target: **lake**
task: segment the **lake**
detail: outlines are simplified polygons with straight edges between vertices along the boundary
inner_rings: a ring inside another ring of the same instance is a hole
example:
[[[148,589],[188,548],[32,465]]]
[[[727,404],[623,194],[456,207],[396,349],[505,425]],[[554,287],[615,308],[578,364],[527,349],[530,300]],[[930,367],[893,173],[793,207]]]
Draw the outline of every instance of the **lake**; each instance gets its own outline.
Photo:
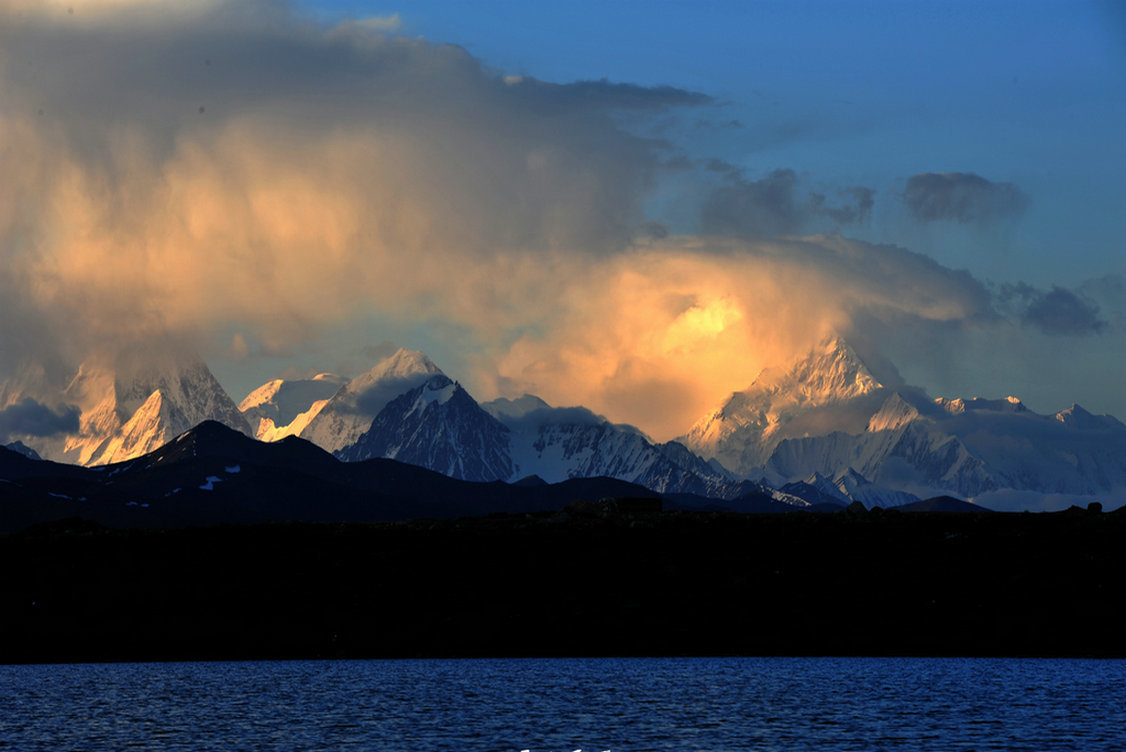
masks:
[[[1065,750],[1122,750],[1126,745],[1126,661],[1061,659],[839,658],[571,658],[553,659],[232,662],[0,665],[0,750],[318,750],[540,752],[667,750]]]

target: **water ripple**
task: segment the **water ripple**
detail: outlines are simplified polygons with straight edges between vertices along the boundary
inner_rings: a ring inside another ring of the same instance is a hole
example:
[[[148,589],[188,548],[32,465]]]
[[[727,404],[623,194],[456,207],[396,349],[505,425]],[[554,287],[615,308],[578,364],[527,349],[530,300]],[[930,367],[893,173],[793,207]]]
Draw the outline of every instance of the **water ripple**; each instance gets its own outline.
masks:
[[[0,666],[0,750],[327,750],[532,752],[688,750],[1014,750],[1099,752],[1126,748],[1126,662],[1083,660],[785,658],[677,659],[567,659],[108,664]]]

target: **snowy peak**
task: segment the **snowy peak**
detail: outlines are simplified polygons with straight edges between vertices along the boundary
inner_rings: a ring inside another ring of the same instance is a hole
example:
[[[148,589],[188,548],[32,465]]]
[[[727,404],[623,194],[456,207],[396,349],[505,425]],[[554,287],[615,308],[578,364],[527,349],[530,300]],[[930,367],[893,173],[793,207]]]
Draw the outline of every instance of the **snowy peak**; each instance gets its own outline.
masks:
[[[290,435],[298,435],[312,420],[334,394],[347,382],[345,378],[323,372],[312,379],[289,380],[275,379],[254,390],[240,403],[239,408],[254,430],[255,437],[264,441],[275,441]]]
[[[238,407],[240,411],[245,413],[249,409],[274,403],[277,395],[283,384],[286,384],[285,380],[280,379],[274,379],[253,390],[239,403]]]
[[[335,453],[337,457],[348,462],[383,457],[419,465],[465,480],[515,480],[533,475],[547,482],[561,482],[572,478],[610,477],[635,483],[658,492],[679,492],[728,497],[738,486],[725,472],[717,471],[678,443],[655,445],[633,426],[615,425],[583,407],[554,408],[538,397],[527,395],[515,400],[500,399],[479,406],[460,386],[443,375],[437,375],[389,403],[374,420],[369,430],[353,445]]]
[[[883,487],[870,482],[866,478],[849,466],[834,478],[833,484],[840,494],[854,501],[858,501],[870,508],[876,506],[885,507],[893,507],[918,501],[918,497],[912,494]]]
[[[181,426],[186,422],[183,414],[165,400],[161,390],[157,389],[151,393],[144,403],[138,408],[124,425],[91,459],[89,464],[100,465],[121,462],[146,454],[160,447],[176,435],[175,429],[169,430],[173,426]]]
[[[1086,431],[1126,428],[1119,420],[1109,415],[1094,415],[1077,404],[1073,404],[1072,406],[1055,414],[1054,418],[1058,422],[1070,428]]]
[[[342,391],[354,395],[361,395],[372,388],[384,385],[409,382],[419,383],[427,377],[443,373],[424,353],[401,348],[393,354],[375,364],[369,371],[352,379]],[[403,390],[392,396],[401,394]]]
[[[535,395],[525,394],[514,400],[505,398],[501,398],[480,404],[483,410],[503,422],[510,419],[519,419],[535,411],[552,408],[547,402]]]
[[[786,368],[766,368],[745,391],[734,393],[723,405],[698,421],[681,441],[704,458],[716,458],[726,467],[740,473],[746,473],[765,462],[772,448],[784,439],[826,432],[824,428],[827,420],[843,422],[849,430],[863,431],[884,388],[850,346],[840,337],[829,337]]]
[[[118,461],[138,456],[156,448],[172,437],[205,420],[218,420],[246,434],[250,431],[243,416],[203,362],[193,354],[171,346],[142,347],[135,346],[115,354],[98,354],[88,358],[78,366],[63,388],[57,387],[51,402],[75,406],[78,412],[78,431],[45,439],[34,437],[26,439],[41,455],[52,460],[87,465]]]
[[[864,363],[848,344],[837,336],[824,341],[804,358],[795,363],[781,378],[775,381],[767,379],[762,386],[774,394],[785,395],[796,404],[822,405],[845,401],[868,394],[882,387]]]
[[[331,452],[336,452],[355,443],[368,428],[379,412],[395,398],[421,385],[433,376],[445,374],[422,352],[400,349],[392,355],[382,360],[365,373],[351,380],[336,392],[309,421],[307,425],[298,435]]]
[[[876,414],[869,420],[866,430],[868,432],[875,432],[895,429],[919,419],[920,413],[914,406],[905,401],[899,393],[893,393],[884,403]]]
[[[378,414],[356,442],[336,452],[338,458],[347,462],[384,457],[428,468],[461,480],[482,481],[508,480],[518,471],[511,457],[509,429],[482,409],[458,383],[439,373],[407,392],[390,401]]]
[[[605,476],[633,482],[658,492],[683,492],[726,497],[736,485],[726,473],[712,467],[679,443],[655,444],[640,430],[632,426],[612,423],[584,407],[553,407],[538,397],[526,395],[516,400],[499,399],[481,406],[512,431],[511,453],[520,475],[533,474],[549,482],[560,482],[571,478]]]
[[[974,397],[970,399],[957,398],[953,399],[937,398],[933,401],[946,412],[953,415],[963,414],[970,412],[1019,413],[1029,412],[1027,408],[1016,396],[1009,396],[1003,399],[987,399],[979,397]]]
[[[423,412],[432,405],[444,405],[450,401],[459,390],[464,393],[458,384],[447,377],[442,373],[431,378],[419,388],[415,390],[416,394],[414,402],[403,417],[408,418],[412,415]]]
[[[869,394],[883,388],[860,358],[841,338],[833,337],[824,341],[785,370],[770,368],[763,370],[746,391],[734,393],[722,407],[711,415],[709,420],[732,420],[739,425],[749,422],[773,424],[785,412],[806,407],[814,407],[844,402]],[[697,427],[709,421],[706,417]]]

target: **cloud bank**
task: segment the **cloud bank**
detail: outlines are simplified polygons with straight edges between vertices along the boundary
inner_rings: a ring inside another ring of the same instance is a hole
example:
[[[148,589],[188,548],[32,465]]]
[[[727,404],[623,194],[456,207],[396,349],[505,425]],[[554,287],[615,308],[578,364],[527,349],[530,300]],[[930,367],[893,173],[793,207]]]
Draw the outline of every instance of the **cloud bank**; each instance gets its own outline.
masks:
[[[1109,325],[1101,317],[1098,303],[1073,291],[1057,286],[1046,291],[1036,289],[1026,284],[1004,285],[997,297],[1002,304],[1014,305],[1017,309],[1016,314],[1024,325],[1032,327],[1046,334],[1060,336],[1084,336],[1098,333]]]
[[[913,176],[909,179],[902,197],[905,204],[915,219],[924,222],[947,220],[963,223],[983,222],[988,223],[1020,215],[1028,205],[1028,197],[1012,183],[994,183],[974,173],[953,172],[949,173],[926,173]]]
[[[834,206],[824,194],[810,191],[803,195],[797,173],[790,169],[778,169],[757,180],[749,180],[740,169],[713,158],[704,169],[724,175],[723,183],[708,194],[701,207],[701,229],[706,234],[728,234],[748,238],[765,238],[803,233],[819,219],[826,219],[839,227],[869,221],[873,207],[875,190],[858,185],[840,190]]]
[[[69,433],[77,433],[79,429],[79,410],[71,405],[53,409],[30,398],[24,398],[0,410],[0,443],[6,443],[12,435],[28,435],[38,437],[49,437]]]
[[[698,173],[706,198],[695,209],[704,232],[694,236],[672,234],[644,206],[668,164],[690,164],[674,146],[631,127],[712,105],[705,93],[600,81],[553,84],[491,70],[459,47],[394,36],[392,20],[323,28],[267,0],[181,4],[141,3],[37,4],[0,0],[0,261],[0,379],[13,372],[22,358],[74,362],[94,351],[125,348],[152,338],[186,340],[229,357],[292,352],[358,322],[373,328],[369,341],[379,341],[411,323],[439,331],[472,371],[457,372],[481,399],[535,392],[556,405],[580,405],[669,439],[771,362],[797,355],[831,330],[875,342],[882,325],[968,327],[996,319],[992,295],[978,280],[902,248],[803,232],[866,223],[874,206],[874,190],[856,185],[814,193],[791,170],[779,169],[755,180],[720,160]],[[920,219],[984,220],[1017,213],[1024,197],[1014,186],[954,172],[912,177],[904,200]],[[1021,316],[1045,331],[1083,325],[1081,309],[1054,290],[1029,301]]]

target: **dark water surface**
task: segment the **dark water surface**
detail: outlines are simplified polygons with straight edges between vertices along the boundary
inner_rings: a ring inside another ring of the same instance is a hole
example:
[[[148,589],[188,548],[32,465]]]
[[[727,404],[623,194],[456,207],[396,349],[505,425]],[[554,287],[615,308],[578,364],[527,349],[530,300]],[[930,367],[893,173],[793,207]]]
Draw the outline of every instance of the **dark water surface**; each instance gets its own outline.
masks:
[[[1126,750],[1126,662],[1105,660],[836,658],[654,658],[650,659],[527,659],[19,665],[0,666],[0,750],[354,750],[403,751],[463,750],[544,752],[662,750],[1077,750]]]

